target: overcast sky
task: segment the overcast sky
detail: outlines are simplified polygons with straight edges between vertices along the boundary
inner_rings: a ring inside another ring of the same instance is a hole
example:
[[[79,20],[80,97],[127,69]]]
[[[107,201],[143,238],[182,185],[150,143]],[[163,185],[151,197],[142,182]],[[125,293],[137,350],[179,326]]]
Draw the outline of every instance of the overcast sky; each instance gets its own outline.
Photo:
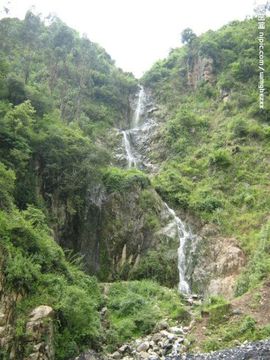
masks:
[[[70,26],[78,30],[81,34],[86,33],[91,41],[97,42],[106,49],[115,61],[117,65],[127,71],[132,71],[136,76],[140,76],[145,71],[158,59],[166,57],[170,49],[181,45],[181,31],[190,26],[197,35],[210,29],[216,29],[235,19],[243,19],[248,15],[253,15],[254,0],[121,0],[11,0],[8,6],[11,10],[10,16],[24,17],[26,11],[34,4],[36,11],[46,15],[54,13]],[[9,1],[1,0],[0,4],[7,4]]]

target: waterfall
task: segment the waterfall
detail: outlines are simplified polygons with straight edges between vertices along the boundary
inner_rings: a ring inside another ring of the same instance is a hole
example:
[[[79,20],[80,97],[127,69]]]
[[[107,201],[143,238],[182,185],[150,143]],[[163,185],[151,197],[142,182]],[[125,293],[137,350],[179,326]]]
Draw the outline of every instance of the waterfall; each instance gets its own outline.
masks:
[[[130,142],[129,138],[130,134],[128,130],[124,131],[122,131],[123,136],[123,140],[126,153],[127,162],[128,164],[128,168],[135,167],[137,166],[137,162],[135,157],[132,151]]]
[[[140,92],[139,90],[138,100],[136,108],[134,115],[133,122],[133,126],[131,127],[136,128],[139,124],[140,117],[143,109],[143,108],[145,96],[144,88],[141,85],[140,88]]]
[[[190,292],[190,287],[186,279],[186,263],[185,250],[186,242],[187,240],[191,240],[193,236],[191,232],[187,230],[184,224],[181,220],[176,214],[174,210],[169,207],[166,203],[164,203],[167,210],[173,218],[176,226],[177,228],[177,232],[179,240],[178,256],[178,260],[179,282],[179,291],[182,293],[189,294]]]
[[[123,142],[125,149],[128,168],[134,167],[138,167],[140,160],[140,154],[136,154],[132,145],[131,139],[133,139],[133,145],[134,143],[134,134],[139,131],[142,131],[147,124],[143,124],[139,127],[141,116],[144,112],[146,105],[146,98],[144,90],[142,86],[140,86],[140,92],[139,90],[137,105],[134,114],[132,125],[129,130],[122,131],[123,137]],[[179,286],[179,290],[181,293],[190,294],[190,287],[186,278],[186,263],[185,250],[187,241],[193,239],[193,236],[191,232],[187,230],[185,225],[172,209],[164,202],[164,206],[169,214],[173,219],[177,229],[177,233],[179,241],[178,256]],[[151,127],[153,125],[149,124],[147,125]],[[148,118],[145,120],[149,120]],[[136,135],[135,138],[136,141]]]
[[[122,131],[123,137],[123,142],[126,154],[126,156],[128,168],[134,167],[138,167],[139,160],[137,155],[133,148],[131,140],[134,135],[138,129],[138,127],[140,119],[144,106],[145,98],[145,94],[144,89],[141,85],[138,96],[138,99],[131,126],[130,130],[126,130]]]

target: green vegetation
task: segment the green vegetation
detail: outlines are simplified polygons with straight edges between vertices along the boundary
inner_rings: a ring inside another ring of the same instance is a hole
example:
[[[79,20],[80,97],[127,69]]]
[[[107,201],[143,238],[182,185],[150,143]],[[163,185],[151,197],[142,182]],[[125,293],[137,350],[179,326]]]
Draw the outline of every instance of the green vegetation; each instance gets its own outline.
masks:
[[[44,304],[52,306],[55,311],[54,327],[56,359],[70,359],[85,348],[99,348],[101,341],[101,327],[99,313],[101,297],[96,278],[87,276],[78,266],[83,260],[67,251],[67,256],[55,241],[50,227],[65,226],[69,237],[73,237],[74,225],[83,218],[90,188],[102,182],[104,168],[112,158],[107,149],[107,129],[126,119],[129,111],[129,96],[137,90],[137,82],[133,76],[118,69],[108,54],[98,45],[83,37],[56,18],[52,18],[46,26],[38,16],[28,12],[23,20],[5,18],[0,21],[0,160],[0,226],[1,270],[6,294],[16,293],[18,298],[14,315],[16,325],[14,342],[22,346],[20,352],[27,351],[25,325],[30,312],[37,306]],[[66,225],[55,211],[61,207],[65,209]]]
[[[253,316],[237,310],[234,313],[232,304],[221,297],[212,296],[201,305],[195,308],[195,314],[197,321],[197,327],[201,328],[198,333],[195,327],[195,331],[189,335],[190,347],[190,352],[208,352],[237,346],[246,341],[255,341],[269,338],[270,332],[270,328],[269,324],[265,325],[260,324],[255,320]],[[256,298],[259,294],[254,293],[254,304],[258,303],[254,308],[258,305],[260,299]],[[203,336],[200,335],[195,341],[196,334],[200,333],[203,328]]]
[[[114,283],[110,285],[107,303],[108,311],[108,318],[110,322],[110,327],[107,331],[107,336],[109,348],[112,349],[124,342],[149,333],[151,332],[159,321],[165,318],[171,318],[172,324],[176,321],[186,323],[190,316],[181,302],[179,295],[176,291],[165,288],[150,280],[144,280],[140,281],[135,281]]]
[[[107,149],[107,129],[118,124],[127,118],[129,110],[129,96],[137,90],[137,83],[133,76],[118,69],[106,51],[85,37],[80,38],[78,34],[56,18],[50,19],[50,25],[46,27],[38,17],[28,12],[24,20],[5,18],[0,21],[1,59],[0,66],[1,82],[0,105],[0,160],[9,168],[13,169],[16,174],[15,199],[20,208],[25,208],[28,203],[40,206],[45,200],[45,207],[50,207],[53,196],[62,201],[68,201],[68,207],[73,214],[81,213],[89,186],[101,181],[102,173],[101,168],[110,161],[110,155]],[[37,185],[43,190],[38,193]]]
[[[145,256],[140,260],[139,264],[130,271],[129,276],[130,279],[151,279],[156,281],[160,284],[173,288],[177,282],[175,270],[177,267],[177,256],[176,256],[177,249],[172,253],[166,246],[160,247],[156,250],[149,250]]]
[[[202,309],[201,307],[201,312],[203,316],[207,316],[209,319],[209,323],[211,324],[215,324],[224,323],[227,319],[230,314],[230,310],[231,306],[230,303],[221,297],[215,297],[213,296],[208,299],[206,304],[203,304]]]
[[[28,353],[25,326],[30,313],[35,307],[44,304],[52,306],[55,312],[54,324],[54,342],[57,360],[70,359],[86,348],[112,350],[124,342],[149,333],[161,319],[167,318],[170,323],[187,322],[190,317],[176,291],[163,287],[154,281],[167,286],[175,286],[176,251],[161,242],[134,264],[144,250],[141,239],[151,243],[152,237],[161,227],[159,215],[161,201],[151,186],[169,203],[205,223],[215,223],[223,236],[235,237],[247,256],[247,266],[239,277],[236,294],[240,295],[261,285],[270,273],[270,234],[269,211],[270,136],[269,79],[265,81],[265,110],[259,111],[257,101],[258,63],[257,25],[255,19],[232,23],[215,32],[210,31],[198,37],[188,28],[182,34],[183,48],[173,49],[167,59],[158,61],[142,80],[146,87],[150,88],[158,103],[163,105],[168,120],[162,123],[159,136],[164,154],[155,153],[155,158],[163,159],[159,172],[153,175],[151,181],[143,172],[136,169],[121,169],[114,167],[110,146],[112,142],[110,130],[127,123],[130,115],[130,98],[137,90],[137,81],[132,75],[119,70],[105,50],[68,27],[57,18],[47,19],[47,25],[29,11],[24,20],[4,18],[0,22],[0,269],[5,295],[16,295],[13,318],[14,340],[21,352]],[[233,345],[236,338],[240,341],[260,339],[270,335],[269,326],[260,327],[250,315],[234,321],[229,303],[222,298],[212,298],[198,310],[208,318],[208,338],[201,347],[207,351]],[[101,285],[110,290],[103,297],[96,278],[84,273],[85,260],[75,252],[63,250],[54,239],[66,247],[80,251],[83,243],[88,257],[95,256],[93,269],[103,281],[120,279],[129,281]],[[105,190],[111,203],[107,209],[101,209],[94,201],[99,189]],[[270,46],[265,44],[265,68],[270,67]],[[100,318],[100,311],[106,305],[107,319]],[[268,17],[264,37],[269,37],[270,25]],[[127,259],[127,236],[131,237],[129,255]],[[100,230],[101,217],[107,210],[107,215]]]
[[[53,307],[56,313],[54,321],[56,355],[58,359],[65,359],[75,355],[86,346],[97,346],[101,331],[98,309],[101,303],[101,297],[96,279],[86,275],[77,267],[66,260],[63,251],[55,242],[45,221],[45,217],[39,209],[30,206],[24,211],[19,211],[13,205],[13,209],[7,212],[0,210],[1,271],[5,277],[5,294],[16,292],[17,296],[21,296],[21,300],[16,303],[15,315],[16,319],[16,340],[23,345],[26,340],[25,328],[27,317],[34,307],[45,304]]]
[[[128,169],[128,170],[117,168],[106,168],[103,178],[103,182],[108,192],[113,192],[118,191],[120,192],[126,190],[136,184],[142,188],[142,189],[150,186],[150,182],[147,176],[142,171],[135,169]]]
[[[238,281],[236,292],[237,295],[241,295],[246,292],[249,288],[253,288],[257,286],[265,279],[267,278],[270,272],[270,221],[263,227],[261,231],[257,236],[257,248],[253,251],[251,259],[247,267],[243,272],[240,277]]]
[[[150,87],[158,103],[164,104],[169,119],[163,126],[161,139],[165,141],[167,154],[159,172],[153,179],[153,184],[158,192],[168,202],[193,214],[203,222],[215,223],[223,235],[236,237],[239,243],[251,261],[239,282],[237,293],[240,294],[259,283],[269,271],[267,250],[264,250],[260,233],[265,231],[269,215],[270,200],[269,191],[269,158],[270,154],[269,139],[270,126],[269,121],[269,97],[270,83],[266,81],[265,101],[266,107],[260,112],[258,103],[257,40],[257,27],[255,18],[242,22],[234,21],[215,32],[209,31],[197,38],[190,28],[181,35],[186,46],[172,50],[168,58],[158,61],[144,76],[143,81],[146,86]],[[268,43],[264,52],[269,55],[264,66],[270,67],[270,47]],[[206,65],[207,76],[197,69]],[[269,36],[269,18],[267,18],[266,32]]]
[[[245,341],[252,341],[261,340],[269,337],[270,333],[270,325],[262,326],[257,326],[256,321],[250,316],[245,316],[242,320],[238,321],[232,320],[220,326],[214,325],[208,327],[207,334],[207,340],[203,341],[201,345],[202,350],[206,352],[232,347],[244,342]]]

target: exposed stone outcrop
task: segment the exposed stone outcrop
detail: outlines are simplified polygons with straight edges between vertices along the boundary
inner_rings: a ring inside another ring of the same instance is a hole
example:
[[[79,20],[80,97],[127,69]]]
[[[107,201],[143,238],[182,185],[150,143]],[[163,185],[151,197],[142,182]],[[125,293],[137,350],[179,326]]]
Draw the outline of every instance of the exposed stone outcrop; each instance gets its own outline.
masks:
[[[115,276],[120,276],[124,279],[128,275],[129,271],[135,268],[139,263],[148,250],[158,250],[161,246],[165,246],[168,250],[168,258],[172,252],[174,259],[170,259],[170,264],[175,267],[175,285],[178,281],[177,258],[177,250],[179,242],[175,225],[158,194],[150,187],[143,194],[141,188],[135,185],[127,191],[120,193],[116,192],[111,194],[103,204],[101,215],[100,244],[100,277],[106,280],[111,280]],[[144,194],[147,194],[148,210],[144,209],[142,203]]]
[[[195,254],[193,254],[193,269],[190,269],[193,287],[197,291],[206,295],[222,295],[228,299],[233,298],[234,294],[236,279],[244,265],[246,260],[243,252],[237,244],[236,238],[225,238],[220,236],[214,226],[206,225],[201,231],[201,237],[196,250]]]
[[[193,63],[188,73],[188,85],[194,89],[196,89],[199,83],[204,81],[205,82],[213,83],[215,79],[214,74],[213,59],[208,57],[204,57],[198,56],[193,62]]]
[[[54,360],[53,334],[53,310],[50,306],[42,305],[33,310],[29,317],[29,320],[26,325],[26,333],[27,337],[28,347],[30,354],[25,357],[25,360]]]

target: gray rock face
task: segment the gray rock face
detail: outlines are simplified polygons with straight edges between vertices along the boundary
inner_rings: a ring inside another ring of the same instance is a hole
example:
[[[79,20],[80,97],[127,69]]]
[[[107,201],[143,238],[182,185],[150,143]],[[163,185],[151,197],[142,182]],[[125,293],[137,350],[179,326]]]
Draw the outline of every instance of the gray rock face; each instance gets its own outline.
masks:
[[[45,318],[51,318],[53,315],[53,310],[50,306],[44,305],[42,305],[34,309],[30,315],[30,320],[28,323],[29,326],[33,323],[41,320]]]
[[[194,252],[191,248],[188,258],[190,259],[189,270],[192,278],[193,288],[196,292],[201,293],[215,295],[222,295],[228,299],[233,298],[235,285],[237,277],[246,261],[243,251],[237,246],[237,241],[232,238],[224,238],[216,234],[214,230],[207,227],[207,229],[202,229],[201,236]]]
[[[48,360],[54,360],[53,334],[53,325],[52,321],[54,314],[53,310],[50,306],[42,305],[33,310],[26,325],[26,332],[28,340],[29,347],[32,346],[32,350],[30,355],[25,358],[25,360],[33,360],[37,359]]]
[[[214,80],[214,72],[213,59],[208,57],[209,58],[205,57],[198,56],[193,63],[188,74],[188,83],[192,88],[196,89],[198,85],[201,81],[210,82],[211,84]]]
[[[140,118],[138,122],[132,122],[127,126],[128,130],[125,127],[125,132],[128,137],[132,153],[135,159],[136,167],[147,172],[152,173],[157,172],[158,168],[158,164],[153,157],[157,146],[159,146],[158,142],[156,138],[159,134],[160,121],[160,117],[155,115],[159,113],[159,108],[153,104],[151,94],[146,90],[140,112]],[[124,167],[128,166],[128,161],[125,147],[125,143],[123,140],[123,134],[122,130],[115,130],[115,137],[119,144],[115,144],[114,155],[117,165]],[[135,113],[135,104],[133,104],[133,109]]]
[[[103,281],[110,281],[122,274],[128,274],[138,268],[140,262],[150,249],[158,251],[161,247],[168,249],[166,256],[173,270],[171,282],[171,286],[178,284],[177,253],[177,249],[179,245],[179,241],[175,227],[175,223],[171,225],[175,229],[171,231],[166,230],[167,225],[173,221],[164,209],[164,205],[161,199],[151,186],[144,190],[135,185],[133,187],[120,193],[116,192],[109,195],[102,208],[99,235],[99,246],[104,255],[100,260],[100,271],[104,277]],[[154,227],[149,223],[149,219],[155,219],[156,224]],[[143,207],[145,197],[147,197],[147,212]]]

